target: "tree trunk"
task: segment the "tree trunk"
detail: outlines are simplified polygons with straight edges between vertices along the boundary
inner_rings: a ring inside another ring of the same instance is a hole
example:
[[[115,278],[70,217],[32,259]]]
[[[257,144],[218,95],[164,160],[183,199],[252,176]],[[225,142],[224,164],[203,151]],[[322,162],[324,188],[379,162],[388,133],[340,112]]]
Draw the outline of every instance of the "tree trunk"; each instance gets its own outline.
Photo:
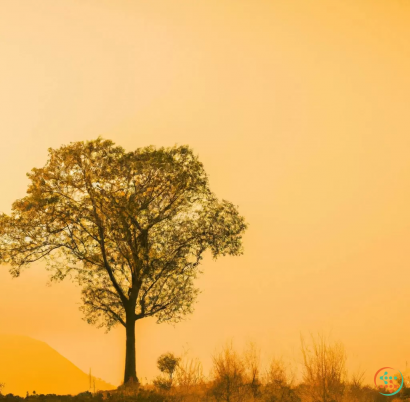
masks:
[[[124,380],[124,384],[135,382],[139,382],[136,373],[136,364],[135,341],[135,308],[126,313],[126,354],[125,365]]]

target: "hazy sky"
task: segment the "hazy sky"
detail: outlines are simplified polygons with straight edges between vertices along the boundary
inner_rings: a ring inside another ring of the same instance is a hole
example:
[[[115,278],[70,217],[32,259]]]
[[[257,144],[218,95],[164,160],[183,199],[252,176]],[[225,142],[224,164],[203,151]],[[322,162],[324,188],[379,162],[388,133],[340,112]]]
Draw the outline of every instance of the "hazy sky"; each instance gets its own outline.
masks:
[[[391,366],[402,370],[410,358],[409,325],[410,279],[410,3],[406,0],[167,0],[70,0],[1,0],[0,7],[0,211],[8,212],[12,201],[23,196],[28,183],[25,172],[45,164],[48,148],[103,135],[130,150],[143,146],[189,144],[204,162],[214,193],[237,204],[250,225],[244,241],[245,256],[203,261],[204,276],[197,282],[202,291],[194,314],[176,327],[146,319],[137,324],[137,370],[142,379],[156,375],[155,359],[163,352],[189,348],[209,368],[214,350],[231,336],[239,348],[247,339],[254,339],[268,356],[281,355],[298,360],[300,333],[325,331],[345,343],[352,369],[360,364],[370,378],[380,367]],[[46,288],[47,275],[40,263],[24,273],[19,279],[11,279],[5,267],[0,268],[0,331],[28,335],[46,342],[82,369],[118,385],[123,375],[125,334],[122,326],[107,334],[81,321],[79,290],[69,282]]]

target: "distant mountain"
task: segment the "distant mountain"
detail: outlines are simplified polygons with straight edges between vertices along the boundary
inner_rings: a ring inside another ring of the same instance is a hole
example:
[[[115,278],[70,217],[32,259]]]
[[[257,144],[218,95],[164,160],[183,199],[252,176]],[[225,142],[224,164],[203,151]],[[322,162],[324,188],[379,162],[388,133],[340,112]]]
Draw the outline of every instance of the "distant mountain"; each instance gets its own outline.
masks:
[[[75,394],[89,390],[89,375],[82,371],[67,359],[45,343],[25,336],[13,335],[4,335],[0,334],[0,383],[5,383],[3,394],[11,393],[22,396],[26,396],[27,390],[31,395],[35,390],[37,394]],[[112,385],[95,378],[96,390],[109,390],[116,388]]]

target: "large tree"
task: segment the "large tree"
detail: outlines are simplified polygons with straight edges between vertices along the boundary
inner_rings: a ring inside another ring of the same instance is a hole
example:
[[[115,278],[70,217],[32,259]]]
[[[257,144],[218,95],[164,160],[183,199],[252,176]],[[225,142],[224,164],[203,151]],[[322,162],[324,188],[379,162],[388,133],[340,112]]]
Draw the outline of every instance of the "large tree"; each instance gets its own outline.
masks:
[[[155,316],[158,322],[177,322],[185,315],[192,312],[193,303],[198,292],[194,284],[204,252],[209,249],[214,258],[223,255],[238,255],[242,253],[241,237],[247,226],[233,204],[225,200],[219,201],[209,189],[207,176],[202,165],[188,146],[165,148],[145,147],[129,153],[110,141],[99,138],[93,141],[72,143],[57,149],[49,149],[49,159],[43,168],[35,168],[28,175],[30,182],[26,197],[13,202],[11,215],[0,214],[0,262],[10,264],[11,275],[19,276],[23,268],[38,260],[45,260],[53,280],[62,280],[68,276],[82,286],[82,310],[88,322],[108,329],[120,322],[126,329],[126,351],[124,384],[137,380],[135,349],[135,322],[145,317]]]

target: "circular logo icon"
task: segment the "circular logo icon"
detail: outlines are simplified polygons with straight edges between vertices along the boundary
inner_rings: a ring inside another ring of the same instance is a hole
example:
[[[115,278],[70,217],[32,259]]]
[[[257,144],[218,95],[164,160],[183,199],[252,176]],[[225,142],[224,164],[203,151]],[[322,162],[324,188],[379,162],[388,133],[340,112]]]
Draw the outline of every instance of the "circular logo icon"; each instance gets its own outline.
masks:
[[[404,381],[402,373],[400,371],[390,367],[383,367],[377,371],[374,378],[374,382],[376,386],[381,394],[387,396],[391,396],[397,394],[402,389]]]

